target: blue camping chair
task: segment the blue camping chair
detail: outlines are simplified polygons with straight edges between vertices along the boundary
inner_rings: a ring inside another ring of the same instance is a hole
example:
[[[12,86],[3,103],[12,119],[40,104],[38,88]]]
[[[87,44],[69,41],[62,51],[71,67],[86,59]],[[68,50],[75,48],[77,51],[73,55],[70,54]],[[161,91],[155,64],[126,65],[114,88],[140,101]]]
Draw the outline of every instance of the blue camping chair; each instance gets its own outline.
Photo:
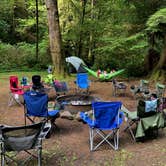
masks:
[[[86,73],[77,73],[76,80],[75,82],[77,86],[76,91],[77,93],[81,93],[82,89],[84,92],[84,89],[87,94],[89,93],[90,80],[88,78],[88,74]]]
[[[26,124],[26,118],[28,118],[33,124],[35,121],[35,117],[45,118],[43,119],[47,120],[51,120],[52,125],[53,124],[56,118],[59,117],[59,110],[49,110],[48,112],[48,96],[47,94],[34,91],[28,91],[23,94],[24,100],[25,105],[24,108],[25,118],[25,126]]]
[[[123,121],[123,113],[119,111],[121,107],[122,103],[120,102],[95,102],[93,103],[92,104],[93,112],[92,119],[83,112],[80,113],[80,115],[81,119],[89,125],[90,141],[90,149],[91,151],[96,150],[99,146],[105,142],[107,142],[112,148],[116,150],[118,149],[119,141],[119,128]],[[94,144],[94,139],[97,136],[99,136],[103,139],[95,145]],[[108,139],[112,136],[113,138],[111,143],[111,139]],[[105,131],[110,131],[109,133],[107,132],[107,135]]]

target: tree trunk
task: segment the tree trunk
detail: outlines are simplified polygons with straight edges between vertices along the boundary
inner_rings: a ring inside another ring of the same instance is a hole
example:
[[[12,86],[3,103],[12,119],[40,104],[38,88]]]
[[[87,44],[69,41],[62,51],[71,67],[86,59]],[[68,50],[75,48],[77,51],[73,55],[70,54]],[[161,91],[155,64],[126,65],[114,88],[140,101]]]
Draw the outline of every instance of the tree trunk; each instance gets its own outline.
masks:
[[[163,48],[160,59],[156,67],[156,69],[166,69],[166,34],[164,37],[164,44]]]
[[[39,23],[39,19],[38,8],[38,0],[36,0],[36,62],[38,62],[39,46],[39,25],[38,27]]]
[[[90,61],[91,63],[93,58],[92,55],[92,46],[93,42],[92,44],[93,40],[93,33],[91,29],[89,39],[89,47],[88,54],[88,58]],[[95,19],[94,18],[94,12],[93,14],[94,6],[94,0],[91,0],[91,20]]]
[[[145,58],[145,72],[148,73],[152,71],[155,67],[159,61],[160,57],[160,53],[158,52],[153,48],[149,48],[148,52]]]
[[[163,82],[166,81],[166,36],[165,34],[164,40],[164,44],[162,52],[159,60],[153,71],[151,78],[155,80],[158,80]]]
[[[64,72],[64,70],[62,60],[63,59],[62,54],[62,43],[60,31],[59,19],[58,8],[57,0],[45,0],[47,11],[47,15],[49,31],[50,49],[51,55],[55,73],[59,73],[63,74]]]
[[[82,35],[83,31],[82,33],[82,27],[84,23],[85,13],[85,11],[87,0],[81,0],[82,8],[82,14],[80,24],[81,28],[80,33],[78,44],[78,55],[81,59],[82,57],[82,43],[83,45],[82,41],[83,33]]]

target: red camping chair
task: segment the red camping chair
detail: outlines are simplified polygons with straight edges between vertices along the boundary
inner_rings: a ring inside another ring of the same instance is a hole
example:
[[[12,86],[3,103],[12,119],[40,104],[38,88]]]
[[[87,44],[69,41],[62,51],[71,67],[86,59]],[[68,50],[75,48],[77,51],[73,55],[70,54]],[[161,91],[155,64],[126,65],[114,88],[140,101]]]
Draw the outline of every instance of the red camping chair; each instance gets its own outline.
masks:
[[[13,102],[19,103],[17,104],[22,105],[20,101],[20,95],[21,97],[24,93],[24,92],[21,86],[18,86],[19,82],[18,81],[18,77],[16,76],[10,76],[10,96],[8,106],[10,106],[14,103]]]

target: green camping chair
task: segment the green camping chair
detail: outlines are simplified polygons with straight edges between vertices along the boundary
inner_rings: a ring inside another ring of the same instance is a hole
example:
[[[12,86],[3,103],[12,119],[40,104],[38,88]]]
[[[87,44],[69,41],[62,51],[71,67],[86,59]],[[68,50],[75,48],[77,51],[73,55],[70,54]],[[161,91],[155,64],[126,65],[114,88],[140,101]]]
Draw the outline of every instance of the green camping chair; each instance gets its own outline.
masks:
[[[145,80],[140,80],[140,85],[138,86],[133,85],[130,87],[130,91],[131,91],[135,99],[141,98],[147,100],[150,96],[149,85],[149,81]]]
[[[163,113],[159,112],[158,113],[159,107],[159,99],[154,99],[156,100],[146,101],[138,100],[137,110],[133,112],[131,112],[126,108],[124,106],[121,108],[124,113],[125,117],[125,120],[127,124],[125,128],[124,127],[124,131],[129,131],[134,141],[135,141],[140,138],[142,138],[146,136],[146,133],[155,131],[158,133],[158,129],[163,127],[165,126]],[[134,127],[135,124],[135,129]]]
[[[158,98],[160,98],[164,97],[165,89],[165,85],[158,83],[156,83],[156,93]]]

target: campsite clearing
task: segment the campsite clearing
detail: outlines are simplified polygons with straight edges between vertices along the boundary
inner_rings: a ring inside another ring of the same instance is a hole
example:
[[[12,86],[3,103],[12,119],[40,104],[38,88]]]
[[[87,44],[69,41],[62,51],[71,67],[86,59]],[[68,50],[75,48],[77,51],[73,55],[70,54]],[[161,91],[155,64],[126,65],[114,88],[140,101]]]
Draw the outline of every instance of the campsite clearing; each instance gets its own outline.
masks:
[[[160,130],[159,135],[156,139],[152,139],[141,142],[133,142],[129,134],[122,131],[124,126],[123,124],[120,132],[120,139],[119,150],[115,151],[107,146],[103,146],[98,150],[94,152],[89,152],[89,140],[88,142],[89,135],[88,126],[82,123],[75,120],[70,120],[58,118],[56,122],[58,129],[55,130],[51,138],[45,140],[43,148],[44,165],[50,166],[57,165],[62,165],[67,166],[71,165],[78,166],[90,165],[97,166],[111,166],[126,166],[165,166],[166,162],[166,128]],[[16,105],[8,108],[7,106],[9,94],[9,89],[8,78],[4,78],[1,84],[1,92],[0,96],[1,100],[0,113],[0,123],[10,125],[20,125],[24,124],[23,107]],[[91,94],[104,100],[121,101],[130,111],[134,111],[136,107],[137,101],[133,99],[130,90],[129,92],[129,87],[134,84],[138,84],[139,80],[138,81],[129,81],[125,81],[128,85],[127,93],[125,97],[124,96],[112,97],[112,82],[98,82],[92,81],[90,89]],[[68,83],[72,90],[75,86],[73,80]],[[151,84],[151,89],[155,85]],[[53,90],[52,95],[55,95]]]

